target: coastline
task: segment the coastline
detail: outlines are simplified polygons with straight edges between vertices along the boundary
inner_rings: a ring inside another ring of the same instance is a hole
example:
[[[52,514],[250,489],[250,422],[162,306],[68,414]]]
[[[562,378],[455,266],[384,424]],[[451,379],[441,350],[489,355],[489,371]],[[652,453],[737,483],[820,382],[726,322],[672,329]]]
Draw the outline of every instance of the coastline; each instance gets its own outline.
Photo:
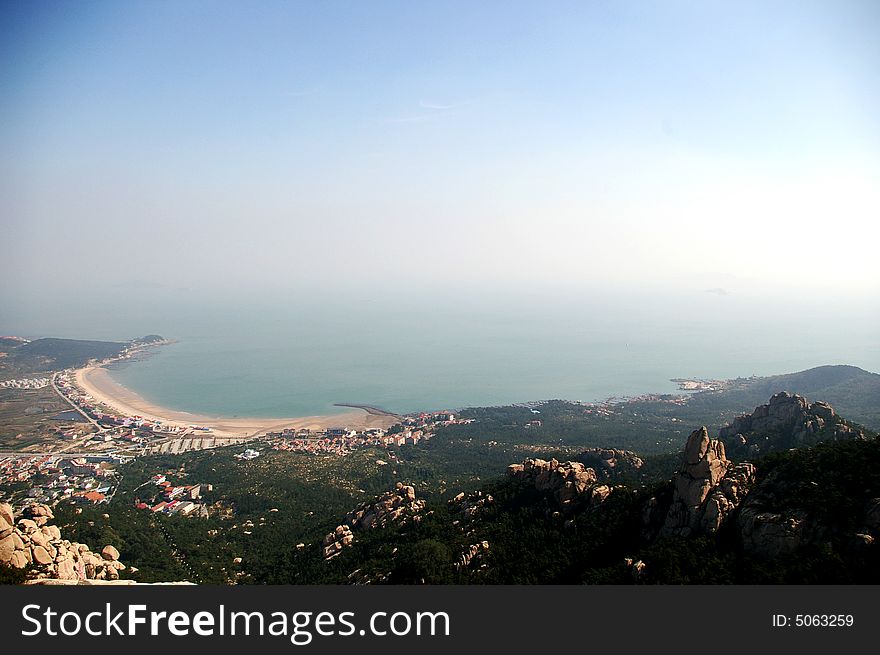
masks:
[[[220,437],[255,437],[266,433],[288,429],[300,429],[321,430],[333,427],[342,427],[352,429],[386,428],[398,421],[396,417],[371,413],[366,410],[327,415],[281,418],[244,417],[240,418],[214,417],[180,411],[162,407],[151,402],[115,381],[103,366],[95,365],[75,370],[73,378],[76,386],[100,404],[122,415],[136,416],[155,421],[160,421],[165,425],[186,427],[198,424],[212,429],[212,435]]]

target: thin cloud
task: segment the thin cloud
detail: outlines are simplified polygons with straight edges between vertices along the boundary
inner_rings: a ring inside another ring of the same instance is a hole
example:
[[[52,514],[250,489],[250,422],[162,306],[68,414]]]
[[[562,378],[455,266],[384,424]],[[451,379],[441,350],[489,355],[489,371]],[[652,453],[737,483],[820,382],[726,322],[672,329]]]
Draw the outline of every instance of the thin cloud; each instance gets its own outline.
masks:
[[[459,108],[465,106],[468,102],[462,102],[450,104],[443,104],[422,100],[419,102],[419,106],[424,109],[439,110],[450,110]]]
[[[707,293],[710,293],[715,295],[724,296],[730,295],[730,292],[723,288],[716,287],[703,290]]]
[[[443,112],[436,112],[410,115],[395,117],[386,119],[386,123],[422,123],[429,122],[454,114],[450,111]]]
[[[459,109],[468,104],[468,101],[450,104],[444,104],[421,100],[417,103],[421,109],[429,110],[429,111],[410,114],[389,118],[384,122],[391,123],[424,123],[451,116],[457,114]]]

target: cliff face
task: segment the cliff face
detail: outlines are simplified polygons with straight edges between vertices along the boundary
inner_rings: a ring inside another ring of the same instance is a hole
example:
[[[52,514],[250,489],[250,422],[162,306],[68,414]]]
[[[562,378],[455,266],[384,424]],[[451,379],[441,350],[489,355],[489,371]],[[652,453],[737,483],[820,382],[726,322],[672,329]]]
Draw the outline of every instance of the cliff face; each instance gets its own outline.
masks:
[[[829,441],[841,441],[866,438],[864,432],[841,418],[828,403],[820,401],[811,403],[801,396],[780,392],[771,397],[769,403],[756,407],[753,413],[735,418],[733,422],[719,430],[719,439],[725,442],[728,453],[739,459],[756,457],[772,452],[813,445]]]
[[[11,505],[0,502],[0,563],[18,569],[29,569],[28,578],[32,581],[62,580],[74,582],[81,581],[118,581],[120,571],[127,567],[119,561],[119,552],[111,545],[104,546],[100,554],[92,552],[87,545],[63,539],[59,528],[48,523],[55,517],[50,507],[42,504],[32,504],[23,508],[19,515],[15,515]]]

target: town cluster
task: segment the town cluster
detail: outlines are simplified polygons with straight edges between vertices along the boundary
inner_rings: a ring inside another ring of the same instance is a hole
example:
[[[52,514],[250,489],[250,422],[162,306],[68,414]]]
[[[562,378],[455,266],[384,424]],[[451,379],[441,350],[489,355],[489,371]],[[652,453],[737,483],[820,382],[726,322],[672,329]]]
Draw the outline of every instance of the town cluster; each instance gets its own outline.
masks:
[[[46,377],[36,377],[34,378],[27,378],[13,379],[1,382],[0,383],[0,388],[28,390],[36,390],[45,388],[49,386],[51,382],[50,378]]]
[[[16,455],[0,458],[0,484],[13,486],[25,482],[27,486],[19,491],[15,502],[28,503],[51,503],[62,500],[91,504],[110,502],[118,484],[118,479],[113,468],[119,459],[103,457],[76,457],[68,455]]]
[[[102,451],[123,449],[133,453],[143,454],[149,451],[164,452],[162,448],[170,439],[189,439],[189,445],[181,442],[180,446],[187,445],[181,450],[192,450],[207,446],[207,440],[213,445],[214,439],[209,428],[197,425],[186,426],[166,425],[159,421],[152,421],[139,416],[121,416],[104,411],[91,396],[83,393],[71,380],[72,371],[66,370],[57,374],[53,380],[56,390],[76,409],[70,411],[72,422],[80,424],[88,422],[95,429],[88,434],[90,440],[87,449]],[[59,434],[68,439],[77,439],[80,435],[80,430],[75,427],[59,428]],[[165,452],[176,444],[165,446]]]
[[[389,448],[416,444],[430,439],[436,426],[470,422],[474,419],[457,419],[453,413],[446,411],[424,413],[403,417],[400,423],[387,430],[376,428],[361,430],[352,430],[340,427],[332,427],[325,430],[313,431],[305,429],[275,432],[265,435],[275,450],[323,454],[346,455],[354,450],[367,447],[380,447]]]
[[[203,494],[213,492],[212,484],[202,483],[190,485],[175,485],[166,479],[165,475],[158,474],[151,477],[149,481],[140,487],[153,487],[153,491],[136,499],[135,504],[136,508],[142,510],[148,510],[154,513],[175,514],[182,516],[191,516],[208,517],[209,513],[206,505],[202,502]]]

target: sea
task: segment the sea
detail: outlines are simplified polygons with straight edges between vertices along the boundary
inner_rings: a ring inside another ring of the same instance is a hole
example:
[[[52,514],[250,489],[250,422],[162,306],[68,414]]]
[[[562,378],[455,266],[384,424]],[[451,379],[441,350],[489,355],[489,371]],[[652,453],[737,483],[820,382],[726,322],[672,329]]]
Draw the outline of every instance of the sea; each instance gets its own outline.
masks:
[[[176,341],[137,361],[114,366],[110,373],[117,381],[162,406],[209,415],[279,417],[325,414],[341,411],[334,403],[363,403],[402,413],[558,399],[590,401],[649,393],[676,393],[672,378],[727,378],[787,373],[825,364],[851,364],[880,371],[880,352],[870,316],[861,321],[786,311],[740,315],[711,311],[725,308],[724,299],[701,299],[704,313],[659,311],[649,302],[634,310],[623,303],[589,301],[577,305],[532,295],[518,303],[457,305],[445,298],[409,298],[390,305],[350,304],[263,309],[257,312],[218,312],[208,321],[185,321],[165,327],[162,334]]]
[[[560,399],[591,401],[650,393],[676,393],[672,378],[716,379],[789,373],[825,364],[849,364],[880,372],[880,343],[876,309],[835,306],[833,302],[754,300],[700,292],[641,297],[591,294],[556,294],[534,290],[528,293],[465,298],[441,294],[403,294],[394,297],[282,298],[251,300],[138,304],[139,311],[74,314],[71,310],[52,332],[32,335],[123,340],[155,332],[175,342],[152,350],[140,359],[111,366],[112,378],[156,404],[178,410],[225,417],[294,417],[341,412],[335,403],[369,404],[400,413]]]

